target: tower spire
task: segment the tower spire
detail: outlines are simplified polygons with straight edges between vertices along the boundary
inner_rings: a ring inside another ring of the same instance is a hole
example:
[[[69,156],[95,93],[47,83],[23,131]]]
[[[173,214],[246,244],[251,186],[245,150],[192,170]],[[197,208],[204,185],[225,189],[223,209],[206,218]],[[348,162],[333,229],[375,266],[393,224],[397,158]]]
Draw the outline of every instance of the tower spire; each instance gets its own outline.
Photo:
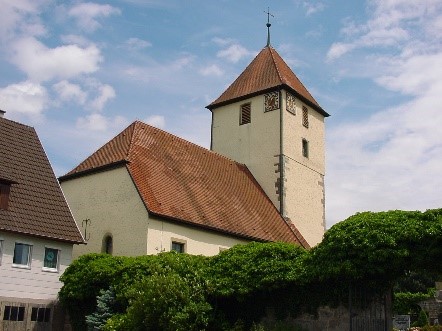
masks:
[[[267,38],[267,45],[265,46],[269,47],[270,45],[270,29],[271,25],[270,20],[270,16],[274,17],[275,16],[271,14],[269,10],[269,6],[267,12],[265,11],[263,12],[267,14],[268,18],[267,25],[266,23],[267,29],[267,33],[268,31]]]

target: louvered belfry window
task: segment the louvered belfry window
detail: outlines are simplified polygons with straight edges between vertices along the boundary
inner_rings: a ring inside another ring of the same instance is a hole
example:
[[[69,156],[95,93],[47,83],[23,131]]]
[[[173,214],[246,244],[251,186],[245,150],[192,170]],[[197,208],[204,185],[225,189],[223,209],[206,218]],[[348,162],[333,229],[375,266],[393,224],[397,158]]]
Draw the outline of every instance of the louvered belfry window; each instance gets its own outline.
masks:
[[[304,127],[308,128],[309,126],[308,110],[307,107],[303,106],[302,110],[303,112],[303,119],[302,117],[303,125]]]
[[[241,105],[240,114],[240,125],[247,124],[251,122],[251,103],[249,103]]]

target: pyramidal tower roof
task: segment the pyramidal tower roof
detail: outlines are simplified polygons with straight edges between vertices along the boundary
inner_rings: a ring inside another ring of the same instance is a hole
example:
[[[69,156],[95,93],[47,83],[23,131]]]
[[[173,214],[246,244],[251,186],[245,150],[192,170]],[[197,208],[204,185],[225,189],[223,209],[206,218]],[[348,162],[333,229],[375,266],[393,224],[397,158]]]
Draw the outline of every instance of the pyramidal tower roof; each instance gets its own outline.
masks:
[[[318,103],[274,48],[267,44],[239,76],[217,99],[206,107],[211,110],[221,106],[242,100],[263,93],[281,88],[285,88],[296,96],[300,98],[321,114],[327,117],[329,115]]]

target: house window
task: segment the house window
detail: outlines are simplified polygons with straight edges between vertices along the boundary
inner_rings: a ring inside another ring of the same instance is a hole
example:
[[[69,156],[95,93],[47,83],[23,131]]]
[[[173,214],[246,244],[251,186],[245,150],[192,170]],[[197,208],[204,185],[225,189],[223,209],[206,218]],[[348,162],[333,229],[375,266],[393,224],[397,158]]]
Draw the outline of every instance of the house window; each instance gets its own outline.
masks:
[[[171,251],[174,251],[180,253],[185,253],[185,244],[183,243],[172,241]]]
[[[304,127],[308,128],[309,126],[308,110],[307,107],[303,106],[302,110],[303,112],[302,122]]]
[[[251,103],[249,103],[241,105],[240,112],[240,125],[247,124],[251,122]]]
[[[25,309],[25,307],[9,306],[5,306],[4,309],[3,320],[12,321],[24,321]]]
[[[309,157],[309,143],[306,139],[302,139],[302,155],[307,158]]]
[[[57,249],[45,247],[44,264],[44,269],[47,269],[58,270],[59,250]]]
[[[8,208],[9,199],[10,189],[10,184],[8,184],[0,182],[0,209],[2,209],[7,210]]]
[[[31,250],[32,246],[27,244],[19,243],[15,243],[14,253],[13,260],[13,265],[15,266],[26,267],[30,267],[31,255]]]
[[[31,321],[36,322],[50,322],[51,310],[51,308],[38,307],[34,307],[32,308],[31,317]]]
[[[111,235],[107,235],[103,238],[102,247],[102,253],[104,253],[112,255],[113,249],[113,238]]]

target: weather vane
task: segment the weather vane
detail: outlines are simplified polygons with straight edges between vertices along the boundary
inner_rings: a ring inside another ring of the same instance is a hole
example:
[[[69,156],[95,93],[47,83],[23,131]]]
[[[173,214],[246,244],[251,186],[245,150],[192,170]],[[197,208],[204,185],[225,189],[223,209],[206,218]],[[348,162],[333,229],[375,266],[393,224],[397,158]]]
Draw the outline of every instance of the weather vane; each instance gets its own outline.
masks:
[[[268,9],[268,10],[263,12],[267,14],[267,18],[268,18],[266,26],[267,26],[268,31],[267,42],[267,46],[270,46],[270,29],[271,25],[270,20],[270,16],[274,17],[275,16],[271,14],[269,10],[269,6]]]

